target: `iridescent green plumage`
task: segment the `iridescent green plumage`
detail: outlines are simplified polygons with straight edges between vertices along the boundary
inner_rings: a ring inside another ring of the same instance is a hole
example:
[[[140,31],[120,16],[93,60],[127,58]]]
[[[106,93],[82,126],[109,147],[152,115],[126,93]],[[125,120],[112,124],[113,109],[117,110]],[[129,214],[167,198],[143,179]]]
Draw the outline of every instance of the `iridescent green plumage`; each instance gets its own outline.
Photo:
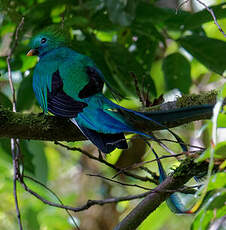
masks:
[[[105,82],[103,75],[90,58],[76,52],[69,48],[67,40],[62,32],[54,29],[47,29],[33,38],[30,45],[32,49],[27,55],[38,55],[40,59],[34,70],[33,83],[34,92],[39,103],[45,113],[50,112],[57,116],[69,118],[83,133],[91,141],[104,153],[108,153],[112,151],[116,148],[128,148],[124,133],[131,132],[139,134],[152,139],[153,137],[133,128],[133,124],[125,115],[135,119],[137,118],[142,119],[146,122],[150,122],[163,128],[169,129],[163,126],[160,122],[164,122],[167,119],[171,121],[174,117],[176,119],[188,117],[198,108],[184,111],[182,110],[175,112],[175,116],[171,115],[167,117],[168,112],[162,113],[141,113],[124,108],[108,100],[102,93],[103,86]],[[184,151],[187,151],[186,147],[177,135],[170,131],[180,144]],[[207,110],[212,108],[208,106]]]
[[[34,91],[40,105],[45,113],[49,111],[57,115],[71,118],[74,123],[79,126],[83,133],[100,148],[103,152],[110,152],[116,147],[127,147],[126,142],[122,133],[122,132],[133,131],[133,128],[126,124],[121,116],[117,113],[108,109],[118,108],[116,104],[115,106],[103,96],[102,91],[104,80],[102,73],[95,65],[91,59],[65,46],[66,42],[59,32],[45,31],[32,38],[31,47],[40,58],[34,72],[33,85]],[[102,135],[105,134],[119,134],[120,139],[117,144],[111,143],[111,136],[115,142],[116,135],[110,136]],[[67,109],[69,108],[68,101],[72,102],[75,113],[71,115],[71,112]],[[61,90],[55,95],[51,92]],[[105,143],[106,136],[110,143]],[[61,86],[57,89],[53,89],[53,87],[58,87],[59,83]],[[97,134],[96,132],[100,132],[102,134]],[[53,82],[53,75],[55,79]],[[122,146],[119,145],[121,141]],[[98,136],[97,140],[95,136]]]
[[[123,132],[133,132],[151,138],[150,136],[135,129],[132,123],[121,113],[126,112],[133,117],[138,117],[159,126],[166,128],[157,121],[161,121],[163,115],[165,120],[166,114],[156,116],[154,121],[151,113],[147,116],[141,113],[123,108],[107,99],[102,93],[103,85],[105,82],[103,75],[90,58],[76,52],[72,49],[68,47],[68,41],[64,36],[64,32],[52,28],[48,28],[33,38],[31,42],[32,53],[28,55],[37,54],[40,59],[34,71],[33,84],[34,91],[38,101],[45,113],[50,112],[58,116],[66,117],[70,118],[92,142],[105,153],[110,152],[116,148],[127,147]],[[183,114],[183,110],[180,116],[186,116],[188,113]],[[177,136],[171,132],[177,139]],[[178,112],[176,117],[178,118]]]

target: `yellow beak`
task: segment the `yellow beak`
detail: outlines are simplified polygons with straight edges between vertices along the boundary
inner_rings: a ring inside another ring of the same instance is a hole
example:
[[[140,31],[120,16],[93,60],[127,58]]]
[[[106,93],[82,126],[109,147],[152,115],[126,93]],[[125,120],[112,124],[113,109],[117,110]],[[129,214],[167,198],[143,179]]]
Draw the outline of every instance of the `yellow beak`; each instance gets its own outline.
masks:
[[[32,49],[25,55],[29,56],[33,56],[38,55],[38,51],[36,49]]]

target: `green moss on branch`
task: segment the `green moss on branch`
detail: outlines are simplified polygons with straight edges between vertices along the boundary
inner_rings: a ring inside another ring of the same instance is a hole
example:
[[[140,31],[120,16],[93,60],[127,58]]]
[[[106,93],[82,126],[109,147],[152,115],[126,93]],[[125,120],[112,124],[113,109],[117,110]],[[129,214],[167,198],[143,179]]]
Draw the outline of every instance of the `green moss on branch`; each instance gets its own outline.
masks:
[[[0,106],[0,137],[41,140],[58,141],[76,141],[85,140],[85,138],[77,128],[77,127],[70,122],[70,120],[52,116],[35,114],[15,113]],[[147,122],[128,112],[123,112],[128,122],[132,123],[135,128],[141,131],[147,132],[161,129],[175,127],[196,120],[211,118],[213,106],[216,100],[216,92],[206,93],[208,94],[196,95],[192,95],[184,96],[176,101],[163,104],[149,109],[145,114],[154,120],[165,126],[159,126],[152,122]],[[197,102],[194,98],[201,98],[201,101]]]
[[[181,188],[186,182],[194,176],[204,171],[207,171],[208,167],[208,162],[195,163],[192,158],[189,158],[184,161],[181,164],[175,171],[173,175],[168,177],[159,185],[155,188],[155,192],[151,193],[146,197],[126,216],[113,230],[133,230],[137,228],[147,217],[149,215],[163,202],[176,190]]]
[[[81,133],[69,120],[60,118],[54,116],[50,116],[30,113],[32,114],[14,113],[7,109],[0,107],[0,137],[16,138],[25,139],[43,140],[56,141],[54,140],[63,141],[74,141],[85,140],[85,137]]]

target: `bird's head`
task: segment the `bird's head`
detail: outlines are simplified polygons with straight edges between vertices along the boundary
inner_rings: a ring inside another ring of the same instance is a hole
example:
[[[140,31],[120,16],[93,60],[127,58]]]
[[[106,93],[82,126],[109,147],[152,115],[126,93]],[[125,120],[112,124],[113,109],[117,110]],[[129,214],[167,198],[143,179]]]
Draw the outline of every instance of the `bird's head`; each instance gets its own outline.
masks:
[[[48,29],[40,33],[33,37],[30,43],[30,47],[31,49],[27,54],[27,56],[35,56],[35,55],[40,57],[52,50],[56,48],[64,46],[66,44],[66,40],[64,35],[62,31],[58,30]]]

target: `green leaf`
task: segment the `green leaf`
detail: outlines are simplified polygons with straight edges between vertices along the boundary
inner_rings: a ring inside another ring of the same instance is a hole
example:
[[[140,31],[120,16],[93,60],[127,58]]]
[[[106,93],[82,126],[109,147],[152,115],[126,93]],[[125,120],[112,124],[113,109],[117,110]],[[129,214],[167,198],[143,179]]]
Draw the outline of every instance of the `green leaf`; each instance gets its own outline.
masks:
[[[22,157],[22,159],[25,171],[26,171],[34,175],[35,166],[34,165],[32,162],[33,156],[27,147],[27,141],[21,140],[20,141],[20,149]],[[10,162],[11,160],[11,156],[12,156],[11,152],[11,148],[10,139],[8,138],[1,138],[0,141],[0,146],[4,151],[4,152],[10,156]]]
[[[12,5],[12,2],[9,0],[0,0],[0,10],[7,14],[7,18],[8,16],[13,22],[17,23],[21,20],[21,16],[17,9],[16,4],[20,1],[14,1]]]
[[[167,56],[163,61],[163,66],[162,66],[166,83],[167,90],[170,90],[176,88],[180,89],[183,93],[188,93],[191,85],[190,64],[188,61],[182,54],[178,53],[174,53],[172,54]]]
[[[184,12],[179,10],[178,14],[173,15],[165,21],[165,23],[169,29],[180,30],[186,31],[187,30],[193,30],[200,29],[203,24],[210,21],[213,21],[213,18],[211,14],[205,9],[202,10],[196,13],[190,14],[192,13]],[[208,7],[212,9],[217,19],[226,18],[226,3],[223,3],[218,5]]]
[[[82,28],[86,28],[89,24],[89,22],[87,18],[80,16],[76,16],[76,15],[74,16],[66,21],[65,24],[66,27],[70,27],[71,26],[76,27],[76,29]]]
[[[146,36],[139,36],[139,38],[137,42],[136,41],[137,50],[135,50],[135,53],[139,59],[142,64],[144,69],[150,70],[153,62],[155,60],[156,54],[158,47],[159,42]]]
[[[110,43],[106,45],[105,58],[106,62],[113,73],[113,77],[117,82],[122,90],[128,95],[129,93],[129,95],[137,97],[135,87],[134,81],[130,73],[131,72],[135,73],[135,74],[137,78],[138,82],[144,82],[144,85],[149,86],[150,86],[150,91],[152,95],[156,95],[156,91],[154,83],[150,76],[150,75],[149,71],[145,70],[142,65],[142,64],[138,62],[135,55],[122,46],[114,44],[115,43]]]
[[[112,22],[118,24],[122,26],[129,26],[135,17],[136,3],[136,1],[134,0],[125,1],[111,0],[105,0],[106,5],[108,10],[109,17]]]
[[[33,104],[35,99],[32,84],[32,78],[31,73],[29,76],[24,78],[20,84],[17,96],[17,110],[20,111],[26,110],[30,109]]]
[[[218,115],[217,126],[217,127],[226,128],[226,114],[219,113],[221,114]]]
[[[4,60],[1,56],[0,58],[0,68],[1,70],[6,69],[7,65],[6,60],[5,62],[5,57]],[[1,78],[2,74],[0,71],[0,76]]]
[[[11,63],[11,67],[12,71],[16,71],[20,70],[23,64],[23,63],[20,57],[14,55],[14,57],[12,59]]]
[[[25,213],[23,215],[27,222],[26,221],[27,225],[27,229],[38,230],[40,229],[40,225],[38,219],[38,213],[39,215],[38,211],[33,208],[29,207],[30,208],[25,209]]]
[[[225,98],[226,96],[226,84],[225,82],[222,88],[222,97]]]
[[[222,188],[226,186],[226,176],[224,172],[220,172],[218,173],[217,173],[211,176],[210,180],[209,181],[208,187],[208,191]]]
[[[0,35],[2,38],[5,34],[9,33],[13,33],[15,29],[15,24],[11,23],[7,23],[7,24],[1,26],[1,30]]]
[[[10,108],[11,109],[12,108],[12,104],[8,97],[4,94],[0,92],[0,105],[1,105],[6,108]]]
[[[197,230],[208,229],[208,227],[213,218],[218,218],[225,215],[226,207],[224,204],[225,198],[225,194],[226,194],[225,190],[220,190],[222,191],[216,191],[212,193],[212,194],[206,202],[204,206],[198,214],[195,219],[191,227],[192,230]],[[212,204],[219,205],[218,208],[214,209],[215,211],[214,213],[212,209],[213,208]]]
[[[35,166],[32,161],[33,160],[33,156],[31,152],[29,150],[27,145],[28,143],[28,141],[22,140],[20,140],[20,148],[23,159],[23,161],[24,169],[33,175],[34,175],[35,171]]]
[[[139,35],[143,35],[152,38],[154,38],[160,41],[165,45],[165,38],[163,36],[151,22],[144,22],[140,23],[138,22],[134,22],[132,25],[132,27],[133,31]],[[140,36],[139,37],[140,39]]]
[[[193,36],[188,36],[178,39],[177,42],[192,55],[203,64],[211,70],[219,74],[223,74],[223,73],[226,69],[226,61],[225,54],[226,46],[226,42],[220,40],[209,38],[204,36],[192,35]]]
[[[217,158],[225,158],[226,151],[225,147],[226,149],[226,142],[224,141],[225,142],[221,142],[216,145],[214,149],[214,157]],[[204,151],[195,161],[197,163],[205,160],[210,158],[210,153],[211,155],[210,150],[211,152],[210,147]]]
[[[5,152],[6,153],[10,155],[11,155],[11,150],[10,139],[8,138],[1,138],[0,141],[0,145]]]
[[[217,143],[217,144],[214,149],[214,154],[216,157],[216,155],[221,157],[222,158],[226,158],[226,141],[224,141]]]
[[[35,170],[35,175],[36,179],[40,181],[45,184],[46,184],[48,176],[48,163],[45,155],[44,148],[44,144],[40,142],[36,141],[28,141],[27,144],[29,150],[33,155],[32,163],[33,163]]]
[[[162,24],[164,24],[164,21],[175,15],[175,11],[171,9],[169,9],[157,7],[155,5],[143,2],[144,1],[140,1],[137,7],[136,12],[136,20],[138,20],[141,22],[151,22],[155,24],[157,23]]]
[[[203,25],[205,23],[211,21],[213,21],[213,18],[211,14],[205,9],[203,9],[203,10],[194,14],[192,14],[186,17],[184,24],[184,30],[188,30],[196,28]],[[218,20],[222,18],[226,18],[226,3],[224,3],[214,6],[209,6],[213,11],[217,20]]]
[[[101,10],[94,14],[90,20],[89,24],[91,27],[92,28],[97,30],[108,31],[117,30],[118,28],[118,26],[112,23],[109,18],[107,14],[106,14],[104,10]],[[77,24],[75,21],[75,26],[77,26]]]
[[[32,68],[36,65],[37,61],[37,57],[33,56],[28,57],[24,54],[25,55],[21,55],[21,57],[23,64],[20,70],[21,72],[25,72],[27,70]]]
[[[209,199],[212,199],[210,203],[207,208],[207,210],[221,209],[220,208],[225,205],[224,203],[226,199],[226,190],[222,191],[213,191],[213,195],[214,193],[215,195],[219,193],[219,195],[213,198],[212,197]]]
[[[195,161],[196,163],[201,162],[209,158],[210,158],[210,148],[206,149]]]
[[[61,5],[57,5],[53,8],[52,9],[51,13],[51,17],[55,17],[59,16],[65,11],[65,7],[67,7],[63,4]]]

